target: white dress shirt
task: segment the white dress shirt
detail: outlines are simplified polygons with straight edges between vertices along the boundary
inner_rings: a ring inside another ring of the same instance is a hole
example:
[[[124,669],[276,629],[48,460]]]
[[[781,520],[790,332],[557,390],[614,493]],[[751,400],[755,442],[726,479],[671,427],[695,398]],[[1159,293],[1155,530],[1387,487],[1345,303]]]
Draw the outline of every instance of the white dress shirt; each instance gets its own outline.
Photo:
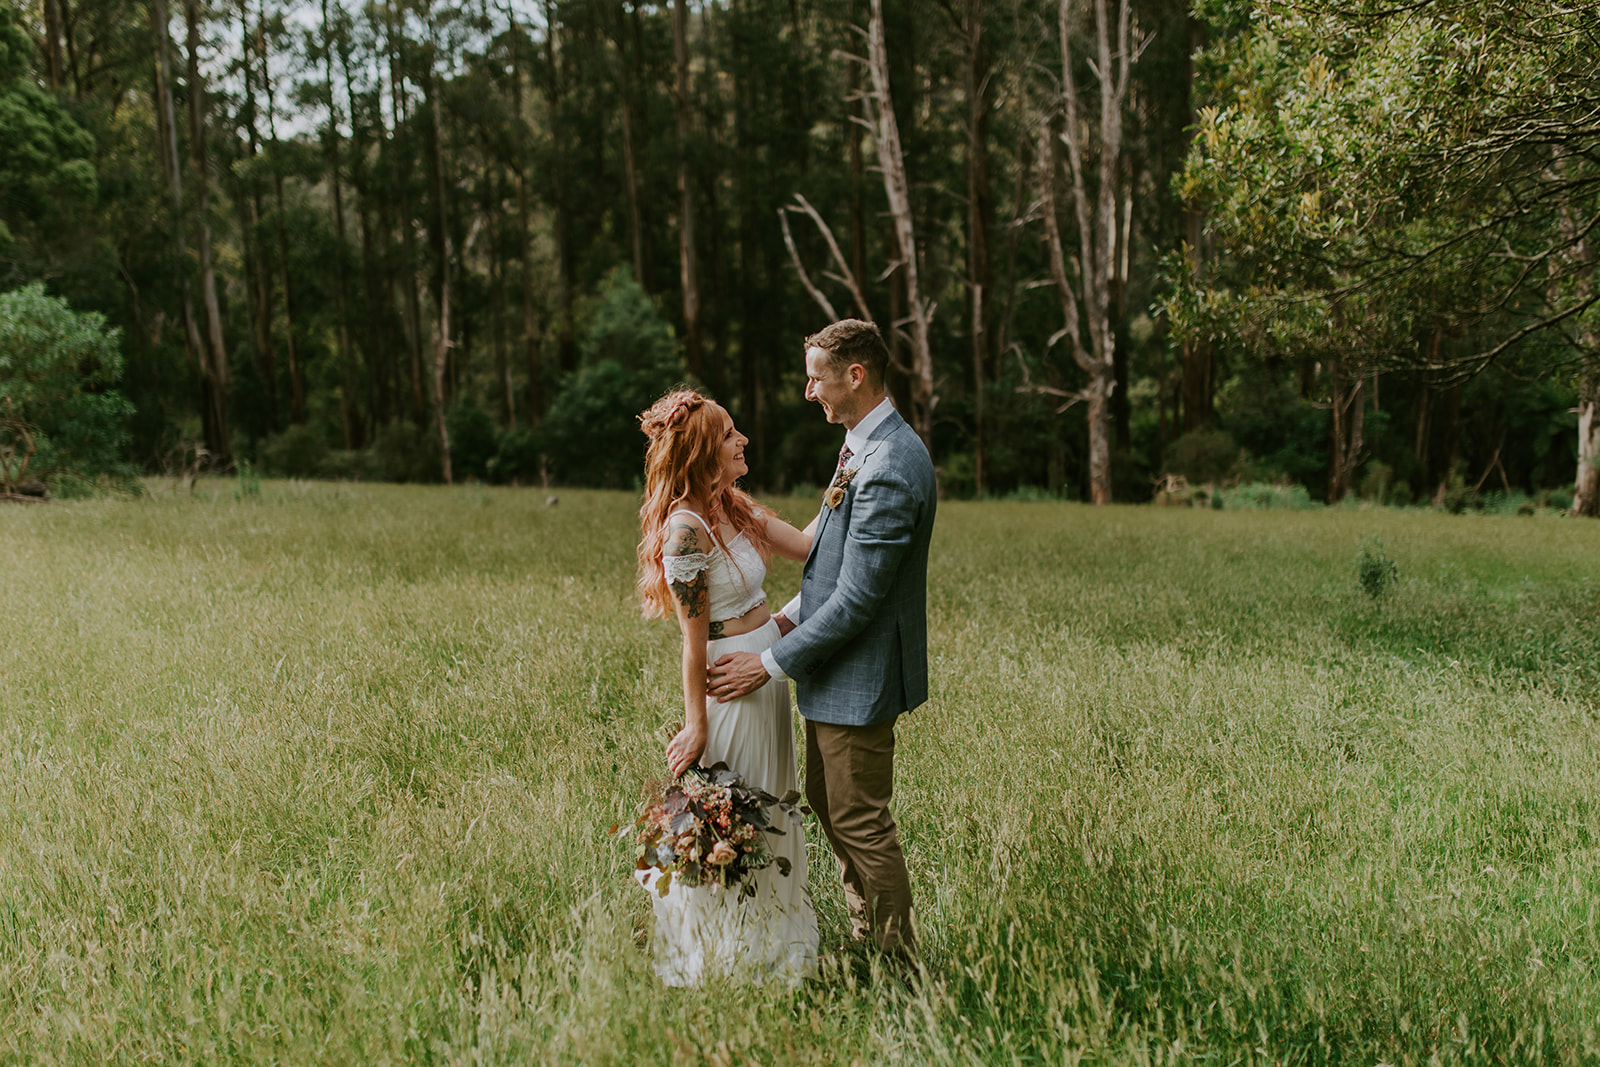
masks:
[[[851,452],[852,458],[862,455],[870,440],[871,435],[894,409],[893,402],[886,396],[853,427],[846,432],[844,444]],[[788,676],[782,671],[770,649],[763,650],[760,656],[761,662],[772,678],[778,680],[787,680]],[[779,612],[792,621],[801,604],[801,596],[797,594]]]

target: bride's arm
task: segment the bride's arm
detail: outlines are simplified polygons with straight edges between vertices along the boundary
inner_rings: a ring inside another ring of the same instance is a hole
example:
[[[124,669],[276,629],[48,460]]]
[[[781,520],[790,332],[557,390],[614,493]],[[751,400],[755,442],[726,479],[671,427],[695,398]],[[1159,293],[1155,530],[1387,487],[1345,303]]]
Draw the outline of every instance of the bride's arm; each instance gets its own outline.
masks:
[[[671,573],[673,558],[701,554],[710,546],[701,544],[706,538],[704,533],[687,524],[675,524],[668,532],[666,564],[669,568],[669,586],[673,595],[675,610],[683,637],[681,661],[684,710],[684,726],[667,744],[666,756],[671,772],[676,778],[701,757],[708,739],[706,704],[707,645],[709,634],[709,573],[703,568],[692,576]]]
[[[809,555],[816,518],[801,532],[769,510],[763,509],[767,524],[766,529],[776,554],[795,561],[804,561]]]

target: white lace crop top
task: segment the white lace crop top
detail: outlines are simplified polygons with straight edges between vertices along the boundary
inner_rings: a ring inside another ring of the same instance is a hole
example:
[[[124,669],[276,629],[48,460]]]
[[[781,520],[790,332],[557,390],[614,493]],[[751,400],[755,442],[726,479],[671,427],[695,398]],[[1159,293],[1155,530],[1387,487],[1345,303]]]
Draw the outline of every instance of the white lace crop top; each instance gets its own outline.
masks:
[[[728,540],[725,551],[713,538],[710,550],[706,552],[663,556],[663,568],[667,584],[691,582],[704,571],[707,575],[709,599],[709,620],[716,622],[739,618],[766,600],[763,585],[766,567],[759,553],[743,532]],[[689,515],[709,533],[709,525],[693,511],[679,510],[668,516]]]

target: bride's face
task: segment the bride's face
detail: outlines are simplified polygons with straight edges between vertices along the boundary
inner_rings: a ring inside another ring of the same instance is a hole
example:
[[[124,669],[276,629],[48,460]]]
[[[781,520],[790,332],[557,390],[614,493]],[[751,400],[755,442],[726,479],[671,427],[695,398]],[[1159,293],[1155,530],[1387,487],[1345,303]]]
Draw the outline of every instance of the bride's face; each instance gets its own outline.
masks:
[[[744,449],[749,440],[737,430],[731,418],[725,410],[720,413],[723,424],[723,438],[720,448],[720,471],[722,484],[727,485],[748,474],[749,469],[744,456]]]

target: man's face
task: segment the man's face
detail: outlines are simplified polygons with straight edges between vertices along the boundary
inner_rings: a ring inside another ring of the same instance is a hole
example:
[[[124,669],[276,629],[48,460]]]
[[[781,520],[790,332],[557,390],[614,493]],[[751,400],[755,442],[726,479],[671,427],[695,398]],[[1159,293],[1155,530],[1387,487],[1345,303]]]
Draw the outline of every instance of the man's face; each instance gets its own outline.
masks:
[[[830,364],[829,352],[814,346],[805,353],[805,366],[807,377],[805,392],[806,399],[819,402],[829,423],[841,423],[854,414],[856,391],[851,375],[854,365],[837,371]]]

